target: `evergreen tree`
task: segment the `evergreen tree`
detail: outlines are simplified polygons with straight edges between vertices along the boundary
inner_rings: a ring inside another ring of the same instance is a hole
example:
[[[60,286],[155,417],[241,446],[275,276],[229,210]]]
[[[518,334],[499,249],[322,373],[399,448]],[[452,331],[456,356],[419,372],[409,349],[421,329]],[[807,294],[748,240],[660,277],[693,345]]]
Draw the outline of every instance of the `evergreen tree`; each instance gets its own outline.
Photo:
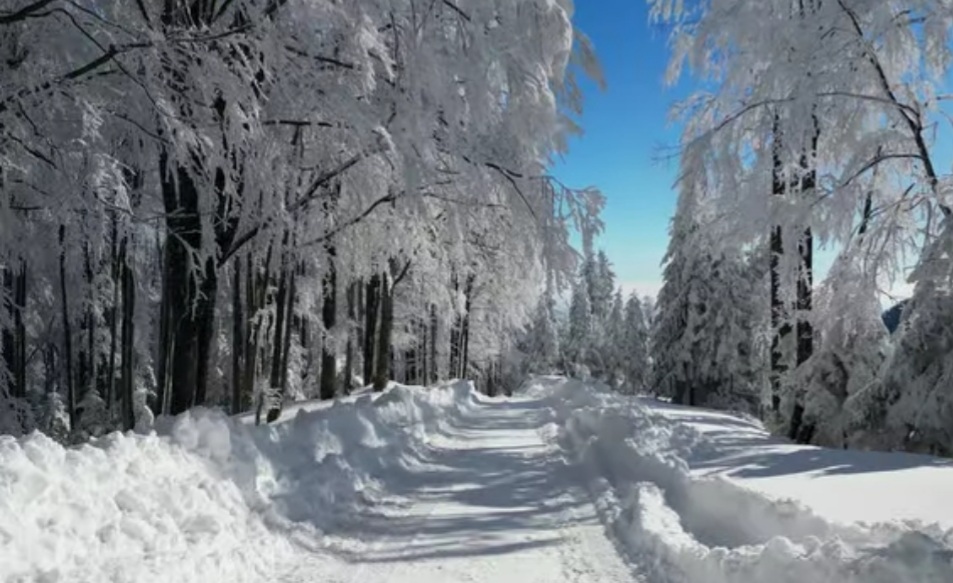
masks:
[[[111,426],[107,405],[100,395],[97,389],[92,388],[85,393],[83,398],[78,405],[79,415],[79,428],[82,433],[87,436],[100,436],[107,432]]]
[[[630,296],[625,306],[624,326],[625,336],[622,344],[624,355],[625,385],[625,392],[635,394],[648,390],[647,383],[650,377],[649,346],[649,328],[645,316],[642,303],[634,291]]]
[[[876,413],[876,399],[870,399],[878,389],[877,379],[885,357],[889,335],[880,315],[880,307],[873,278],[858,269],[859,258],[845,253],[836,261],[818,295],[818,326],[820,333],[817,351],[799,372],[799,383],[805,389],[805,421],[814,428],[813,443],[836,447],[868,441]]]
[[[44,404],[40,421],[40,426],[43,431],[52,438],[62,443],[67,443],[70,438],[71,429],[70,424],[70,418],[62,396],[57,391],[50,391],[46,396],[46,401]]]
[[[719,253],[697,218],[697,205],[693,189],[684,185],[672,226],[670,243],[665,260],[664,283],[659,295],[652,342],[653,370],[653,385],[659,394],[669,397],[676,403],[755,411],[757,404],[759,365],[754,341],[755,315],[753,292],[747,264],[738,254]]]
[[[538,304],[533,321],[527,331],[524,348],[528,362],[527,367],[530,372],[541,374],[550,374],[556,371],[559,365],[559,354],[560,350],[558,334],[554,311],[555,303],[551,293],[548,289]]]
[[[566,354],[570,363],[575,366],[585,366],[588,370],[593,324],[592,313],[587,285],[584,278],[578,278],[574,283],[569,311],[568,334],[566,341]]]
[[[603,352],[606,363],[607,371],[606,379],[609,385],[615,388],[619,386],[620,381],[625,378],[625,364],[627,360],[625,345],[627,333],[623,298],[621,289],[617,289],[614,295],[611,307],[606,324],[606,332],[603,344],[604,348]]]
[[[864,396],[863,405],[852,403],[852,411],[871,420],[872,433],[880,434],[867,436],[877,441],[873,445],[888,449],[900,448],[907,450],[948,456],[953,453],[953,334],[953,227],[947,218],[944,231],[927,250],[910,279],[916,282],[913,298],[905,308],[892,352],[887,360],[881,385],[872,385]]]

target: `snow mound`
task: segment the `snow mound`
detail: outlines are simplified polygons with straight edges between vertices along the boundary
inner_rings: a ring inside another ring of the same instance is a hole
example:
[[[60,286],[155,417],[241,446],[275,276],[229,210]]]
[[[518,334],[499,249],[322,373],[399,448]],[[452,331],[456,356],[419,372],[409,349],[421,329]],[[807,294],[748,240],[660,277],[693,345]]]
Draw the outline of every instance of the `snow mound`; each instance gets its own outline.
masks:
[[[67,448],[39,433],[20,438],[0,437],[0,581],[83,581],[252,581],[275,580],[278,572],[302,556],[301,539],[321,544],[323,533],[351,515],[356,506],[373,503],[382,495],[373,476],[388,466],[404,464],[415,451],[421,451],[447,418],[462,412],[480,399],[469,383],[456,383],[430,389],[397,386],[379,395],[368,395],[312,411],[300,410],[289,422],[259,428],[234,420],[217,411],[198,408],[161,425],[161,434],[115,433],[81,447]]]
[[[704,436],[686,424],[678,424],[657,415],[635,400],[612,395],[598,388],[592,390],[579,382],[546,378],[534,380],[523,388],[529,394],[549,394],[551,410],[561,429],[556,440],[570,458],[584,467],[590,493],[604,523],[618,545],[651,581],[706,583],[843,583],[928,583],[953,581],[953,531],[945,532],[937,526],[889,524],[873,525],[831,523],[795,501],[771,499],[724,478],[703,478],[692,475],[686,457],[695,449],[707,447]]]

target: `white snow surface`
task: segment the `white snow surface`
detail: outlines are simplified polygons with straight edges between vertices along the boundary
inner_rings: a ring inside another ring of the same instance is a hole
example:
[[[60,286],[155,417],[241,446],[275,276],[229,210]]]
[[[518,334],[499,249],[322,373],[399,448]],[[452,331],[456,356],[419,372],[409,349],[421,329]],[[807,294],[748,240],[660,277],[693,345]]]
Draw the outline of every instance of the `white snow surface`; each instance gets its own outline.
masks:
[[[743,417],[616,395],[590,383],[541,376],[530,380],[513,398],[490,399],[477,394],[466,381],[429,388],[394,386],[381,394],[361,394],[335,403],[298,405],[276,425],[261,428],[212,410],[197,410],[157,425],[160,434],[114,434],[79,448],[65,448],[38,433],[19,439],[0,437],[0,582],[316,581],[584,583],[849,582],[953,582],[953,509],[940,497],[953,487],[953,466],[930,457],[823,450],[795,446],[770,438],[757,422]]]
[[[559,440],[572,461],[581,465],[600,516],[625,556],[645,580],[655,582],[892,583],[953,581],[953,512],[943,500],[953,484],[953,465],[925,456],[832,450],[792,445],[771,438],[757,422],[742,416],[677,406],[653,400],[621,397],[600,388],[558,378],[540,378],[528,383],[524,393],[550,401],[556,414]]]

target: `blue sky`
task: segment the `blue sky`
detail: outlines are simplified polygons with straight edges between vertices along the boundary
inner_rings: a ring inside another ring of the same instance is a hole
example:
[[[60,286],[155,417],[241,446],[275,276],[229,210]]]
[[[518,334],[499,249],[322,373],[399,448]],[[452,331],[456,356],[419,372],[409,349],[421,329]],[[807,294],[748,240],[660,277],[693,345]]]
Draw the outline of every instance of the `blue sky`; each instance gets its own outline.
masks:
[[[553,167],[554,174],[568,185],[579,187],[591,185],[599,187],[608,199],[604,215],[606,230],[596,245],[606,250],[615,267],[618,281],[628,290],[637,289],[640,294],[655,295],[661,283],[661,262],[667,245],[669,221],[674,211],[676,196],[673,186],[677,171],[677,159],[664,160],[678,142],[679,128],[668,121],[670,104],[688,95],[687,87],[668,88],[663,77],[669,59],[665,31],[649,22],[645,0],[600,0],[577,2],[575,25],[591,39],[602,64],[608,86],[604,93],[592,84],[585,84],[585,112],[579,120],[585,131],[583,136],[572,141],[569,154]]]
[[[640,295],[656,295],[662,281],[661,263],[668,243],[668,229],[678,195],[674,188],[678,165],[675,155],[681,127],[670,121],[669,110],[674,103],[689,96],[693,87],[692,80],[684,77],[675,88],[665,85],[665,73],[669,58],[666,29],[649,22],[646,0],[584,0],[577,3],[574,25],[591,39],[602,64],[608,87],[603,93],[592,83],[584,83],[585,109],[579,121],[585,134],[571,141],[569,153],[552,168],[553,173],[566,184],[576,187],[597,186],[608,199],[604,215],[606,230],[595,244],[607,252],[614,266],[618,281],[626,291],[637,290]],[[944,173],[951,170],[945,161],[953,159],[953,145],[946,120],[939,120],[941,138],[934,146],[934,154]],[[825,275],[835,255],[832,249],[817,249],[815,253],[815,273],[817,282]],[[891,293],[906,297],[911,289],[900,280],[891,285]]]

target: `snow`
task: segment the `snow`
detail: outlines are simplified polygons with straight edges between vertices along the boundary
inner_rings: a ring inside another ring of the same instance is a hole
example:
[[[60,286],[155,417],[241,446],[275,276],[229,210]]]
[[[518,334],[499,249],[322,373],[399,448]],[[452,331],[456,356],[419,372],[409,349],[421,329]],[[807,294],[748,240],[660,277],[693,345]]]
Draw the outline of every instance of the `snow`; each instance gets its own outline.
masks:
[[[558,440],[569,456],[584,467],[589,489],[604,522],[627,556],[652,581],[743,582],[936,582],[953,580],[953,513],[940,502],[953,482],[953,466],[935,459],[904,454],[877,454],[793,446],[771,438],[757,422],[743,416],[674,406],[649,399],[629,399],[577,383],[554,378],[540,378],[525,387],[525,394],[548,399],[559,419]]]
[[[67,449],[39,434],[0,442],[0,581],[242,581],[535,582],[851,582],[896,583],[953,581],[953,511],[939,497],[953,486],[953,466],[929,457],[810,449],[772,439],[757,422],[745,417],[612,394],[595,385],[553,377],[532,378],[513,398],[490,399],[477,394],[469,383],[453,382],[426,389],[396,385],[382,393],[359,394],[334,403],[308,403],[295,407],[275,425],[264,427],[201,408],[172,420],[157,420],[158,434],[112,434],[81,447]]]

